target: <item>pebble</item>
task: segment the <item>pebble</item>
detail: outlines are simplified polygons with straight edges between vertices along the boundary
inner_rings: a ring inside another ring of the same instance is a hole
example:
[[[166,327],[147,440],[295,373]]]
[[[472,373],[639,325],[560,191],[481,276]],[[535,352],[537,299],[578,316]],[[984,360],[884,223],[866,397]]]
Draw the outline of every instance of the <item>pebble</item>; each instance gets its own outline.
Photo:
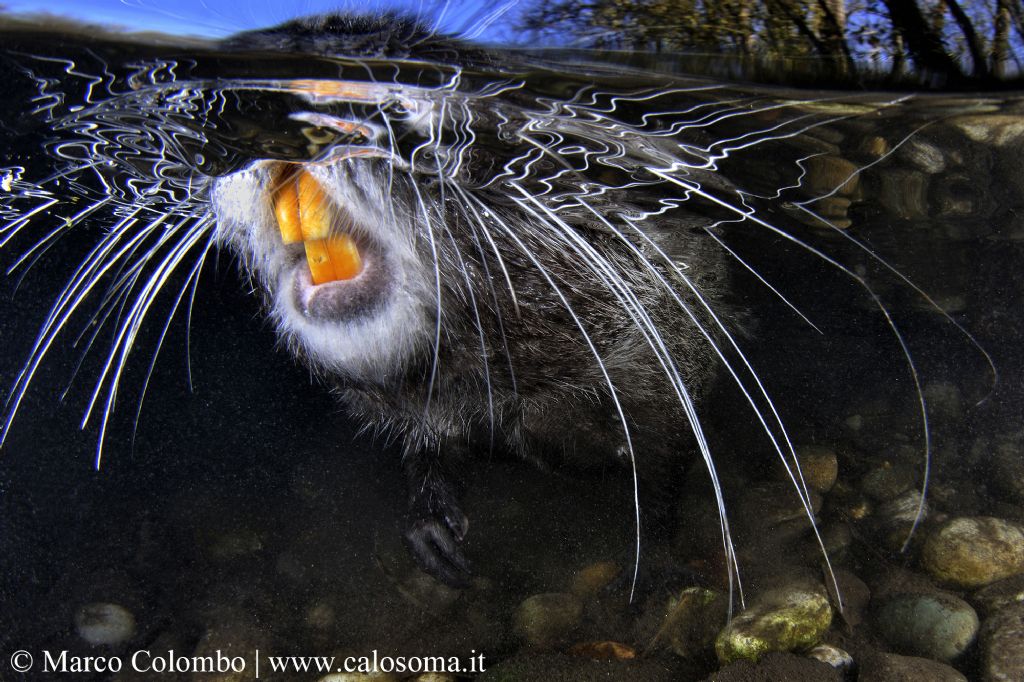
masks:
[[[967,682],[967,678],[955,669],[943,663],[923,658],[886,653],[864,657],[859,663],[857,682]]]
[[[940,149],[931,143],[911,138],[899,150],[900,155],[919,169],[930,174],[941,173],[946,167],[944,155]]]
[[[618,564],[612,561],[600,561],[588,565],[582,568],[574,575],[570,589],[573,594],[584,598],[596,595],[613,581],[619,574],[621,570]]]
[[[646,660],[641,658],[630,660],[597,660],[584,657],[552,653],[521,652],[488,667],[483,674],[476,678],[476,682],[523,682],[535,680],[549,682],[591,682],[615,680],[627,680],[641,682],[673,682],[680,679],[698,679],[693,675],[682,677],[662,660]]]
[[[848,229],[853,223],[849,216],[849,210],[852,203],[849,198],[837,196],[829,196],[815,201],[811,205],[813,210],[820,216],[825,219],[834,227],[841,229]]]
[[[434,614],[445,613],[461,597],[461,591],[445,584],[424,572],[416,570],[412,572],[398,584],[398,590],[408,601],[420,608]]]
[[[772,528],[792,522],[802,527],[810,525],[807,511],[791,482],[787,481],[757,483],[749,486],[743,491],[743,495],[738,501],[738,512],[737,517],[758,528]],[[813,489],[809,489],[809,500],[812,512],[817,514],[821,507],[823,497]]]
[[[888,527],[901,527],[915,522],[920,514],[922,520],[927,517],[928,509],[927,501],[922,506],[922,492],[917,489],[908,490],[880,505],[876,512],[876,518]]]
[[[135,619],[132,613],[122,606],[112,603],[90,603],[81,607],[74,616],[76,631],[83,640],[93,645],[114,645],[119,644],[131,638],[135,632]]]
[[[898,552],[902,551],[915,530],[919,514],[922,521],[928,516],[929,508],[927,503],[922,504],[922,494],[920,490],[914,489],[905,492],[881,505],[876,512],[875,517],[880,525],[880,532],[879,539],[882,545],[891,551]]]
[[[895,498],[907,491],[917,487],[917,473],[906,466],[886,462],[868,471],[861,480],[860,491],[877,501],[884,502]]]
[[[833,668],[843,671],[851,670],[855,662],[853,657],[846,651],[829,644],[819,644],[808,651],[806,655],[810,658],[820,661],[827,664]]]
[[[925,568],[937,580],[966,588],[980,587],[1024,571],[1024,529],[1018,524],[992,517],[959,517],[950,520],[929,536],[924,543],[922,559]]]
[[[953,595],[944,593],[898,594],[886,598],[874,612],[874,622],[881,635],[898,651],[931,659],[947,662],[961,655],[973,642],[978,632],[979,620],[975,611],[967,602]]]
[[[550,648],[565,640],[580,623],[583,607],[582,601],[576,595],[569,593],[544,593],[531,596],[522,602],[517,609],[514,618],[514,626],[516,633],[532,646],[540,648]]]
[[[919,172],[906,169],[896,168],[890,170],[881,177],[881,185],[878,200],[887,211],[896,218],[908,220],[922,219],[928,217],[928,176]]]
[[[711,651],[721,625],[727,621],[727,599],[719,593],[699,587],[691,587],[683,590],[680,594],[669,601],[667,615],[650,648],[656,643],[667,639],[674,653],[682,658],[699,658]]]
[[[853,543],[853,534],[849,525],[844,522],[833,522],[821,529],[821,535],[825,550],[831,561],[836,562],[841,562],[846,559]]]
[[[629,645],[614,641],[596,641],[594,642],[586,642],[574,645],[568,649],[566,653],[573,656],[579,656],[597,660],[631,660],[637,657],[637,650]]]
[[[975,592],[970,599],[983,617],[992,615],[1006,607],[1024,603],[1024,572],[1017,575],[995,582]]]
[[[860,177],[858,173],[859,167],[851,161],[840,157],[828,155],[811,156],[805,163],[807,171],[807,189],[815,195],[834,193],[843,196],[849,196],[855,192],[859,183]]]
[[[987,682],[1018,682],[1024,679],[1024,604],[1015,604],[1000,611],[985,622],[981,637],[983,680]]]
[[[885,138],[877,136],[874,136],[863,139],[859,146],[860,151],[874,158],[878,158],[883,156],[891,151],[891,146]]]
[[[1001,146],[1014,142],[1024,138],[1024,121],[1019,116],[1005,115],[969,115],[959,116],[950,120],[950,124],[958,128],[973,140]]]
[[[256,618],[246,612],[229,607],[219,607],[215,605],[211,614],[210,624],[192,652],[192,656],[231,659],[239,658],[247,662],[255,650],[271,650],[270,639],[257,622]],[[211,682],[245,682],[252,679],[252,669],[242,668],[229,669],[221,673],[196,676],[192,679],[202,679]]]
[[[719,634],[715,643],[716,653],[720,662],[726,664],[741,659],[756,660],[770,651],[789,651],[807,649],[817,644],[832,622],[832,611],[826,591],[822,586],[802,582],[766,592],[752,602],[746,610],[735,617]]]
[[[708,676],[703,682],[750,682],[755,681],[778,682],[792,682],[810,680],[817,682],[840,682],[843,678],[843,672],[817,660],[789,653],[770,652],[755,662],[743,659],[735,662]]]
[[[843,607],[839,615],[849,628],[856,628],[865,620],[872,595],[870,589],[864,581],[847,569],[837,567],[834,573],[835,581],[839,591],[839,596],[832,594],[833,587],[830,580],[826,580],[826,585],[829,589],[833,603],[840,603],[840,598]]]
[[[831,447],[816,445],[796,445],[795,450],[797,459],[799,463],[803,478],[808,487],[822,493],[827,493],[834,485],[838,476],[838,460],[835,450]],[[775,478],[785,481],[790,481],[789,476],[777,457],[774,466]],[[791,464],[791,458],[787,457],[787,463]]]
[[[994,488],[1010,501],[1019,504],[1024,504],[1024,445],[1019,434],[998,438],[994,446],[994,450],[988,458],[986,468],[989,480]]]

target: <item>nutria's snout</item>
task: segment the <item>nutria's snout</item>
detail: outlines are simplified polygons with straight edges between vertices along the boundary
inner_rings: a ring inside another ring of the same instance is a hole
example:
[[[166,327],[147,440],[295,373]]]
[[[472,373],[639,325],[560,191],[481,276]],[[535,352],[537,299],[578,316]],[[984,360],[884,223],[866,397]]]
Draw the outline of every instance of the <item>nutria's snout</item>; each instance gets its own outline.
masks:
[[[322,369],[347,376],[379,373],[404,361],[421,343],[426,330],[428,295],[413,235],[413,226],[394,195],[397,188],[383,189],[377,160],[360,158],[323,163],[257,162],[247,169],[215,180],[213,188],[213,207],[218,220],[218,240],[232,246],[242,257],[246,268],[260,282],[273,318],[285,339]]]

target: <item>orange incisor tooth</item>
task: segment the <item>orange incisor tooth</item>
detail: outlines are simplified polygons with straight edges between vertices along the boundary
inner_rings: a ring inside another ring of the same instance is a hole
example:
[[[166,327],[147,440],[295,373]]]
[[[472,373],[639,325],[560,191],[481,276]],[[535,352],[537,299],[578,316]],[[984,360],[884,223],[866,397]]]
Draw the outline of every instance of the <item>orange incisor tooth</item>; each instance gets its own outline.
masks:
[[[274,195],[274,213],[284,244],[290,244],[302,241],[301,222],[299,212],[299,206],[295,183],[289,181]]]
[[[304,243],[306,257],[313,284],[317,285],[335,280],[334,270],[325,240],[309,240]]]
[[[358,275],[362,267],[361,258],[357,247],[353,239],[347,235],[338,236],[325,239],[308,240],[304,243],[307,261],[310,271],[313,284],[319,285],[325,282],[350,279]]]
[[[301,171],[295,179],[289,179],[274,196],[274,212],[284,244],[303,242],[312,282],[318,285],[326,282],[350,279],[358,275],[362,268],[361,256],[354,240],[350,235],[343,233],[332,234],[332,223],[340,219],[320,185],[308,171]]]
[[[335,278],[343,280],[352,278],[359,274],[362,268],[361,257],[357,246],[353,238],[345,233],[326,240],[327,248],[334,268]]]
[[[298,209],[300,217],[301,232],[303,240],[309,240],[324,239],[330,235],[332,213],[329,201],[320,185],[308,171],[302,171],[298,178]]]

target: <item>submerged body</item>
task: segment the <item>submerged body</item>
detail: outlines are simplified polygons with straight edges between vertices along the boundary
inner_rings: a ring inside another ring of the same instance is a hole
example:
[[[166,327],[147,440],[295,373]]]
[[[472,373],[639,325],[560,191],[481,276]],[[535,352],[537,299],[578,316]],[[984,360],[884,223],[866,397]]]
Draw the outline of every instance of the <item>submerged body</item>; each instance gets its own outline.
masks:
[[[656,221],[658,235],[648,228],[643,200],[629,201],[622,192],[655,181],[657,158],[669,158],[675,141],[650,139],[647,149],[622,147],[623,161],[615,162],[614,138],[593,139],[593,124],[561,111],[544,120],[515,100],[521,84],[491,80],[482,92],[457,86],[480,78],[469,70],[485,58],[478,50],[397,20],[326,17],[231,39],[231,49],[303,51],[314,45],[325,56],[410,60],[448,58],[436,66],[449,82],[433,89],[385,83],[312,84],[311,103],[345,114],[294,112],[289,116],[358,137],[307,162],[267,161],[215,180],[210,189],[217,241],[234,249],[262,285],[274,323],[291,348],[338,387],[341,400],[363,422],[401,441],[409,486],[412,521],[406,538],[422,566],[449,582],[463,584],[467,565],[457,547],[469,525],[459,506],[459,459],[498,447],[541,461],[568,461],[593,468],[613,461],[634,472],[643,522],[665,513],[692,445],[680,403],[693,404],[712,371],[716,330],[711,311],[724,314],[718,299],[725,280],[722,254],[696,235],[709,216],[686,213]],[[357,250],[356,265],[341,277],[318,277],[310,243],[343,239]],[[587,187],[592,162],[620,175],[625,187]],[[498,134],[500,157],[484,156],[475,138]],[[685,174],[694,185],[712,174],[695,166]],[[294,217],[280,205],[297,200]]]
[[[737,385],[750,411],[740,419],[758,424],[784,462],[793,461],[785,426],[736,339],[744,331],[728,294],[730,277],[753,268],[722,239],[724,231],[756,231],[795,245],[838,269],[873,297],[860,275],[809,240],[812,229],[828,234],[845,227],[862,171],[891,156],[924,125],[912,115],[873,146],[859,144],[860,118],[883,117],[904,98],[792,98],[695,79],[678,79],[591,66],[560,66],[480,49],[391,17],[359,18],[328,16],[234,37],[218,47],[225,75],[188,74],[165,56],[130,65],[99,93],[92,78],[83,80],[83,108],[64,112],[66,97],[40,76],[40,112],[60,125],[51,153],[75,173],[103,183],[88,212],[114,208],[109,229],[60,296],[15,387],[11,419],[44,353],[90,294],[101,291],[101,321],[126,300],[128,315],[118,315],[110,357],[93,398],[107,417],[138,325],[176,268],[188,274],[176,300],[188,293],[212,245],[236,253],[265,300],[269,316],[289,350],[312,366],[363,424],[401,442],[410,495],[409,543],[422,567],[453,584],[465,584],[469,567],[459,548],[469,524],[460,507],[459,461],[498,448],[540,461],[599,468],[612,461],[633,482],[638,542],[671,516],[682,470],[698,451],[715,479],[714,463],[703,429],[701,396],[716,374]],[[272,60],[281,77],[250,78],[245,60]],[[861,154],[855,164],[839,155],[836,130]],[[32,222],[30,210],[21,209],[7,229],[13,234]],[[809,513],[811,504],[794,465],[789,477]],[[717,499],[727,551],[729,531],[721,498]]]

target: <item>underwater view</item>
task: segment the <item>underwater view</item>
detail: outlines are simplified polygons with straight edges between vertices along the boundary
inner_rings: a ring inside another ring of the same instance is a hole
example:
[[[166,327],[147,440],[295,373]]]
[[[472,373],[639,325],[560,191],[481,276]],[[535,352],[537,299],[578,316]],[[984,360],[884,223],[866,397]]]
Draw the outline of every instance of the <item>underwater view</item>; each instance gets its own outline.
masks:
[[[709,680],[1023,680],[1024,669],[1024,7],[1019,0],[872,0],[440,2],[220,7],[201,2],[94,3],[10,3],[0,6],[0,282],[0,680],[305,680],[316,681]]]

